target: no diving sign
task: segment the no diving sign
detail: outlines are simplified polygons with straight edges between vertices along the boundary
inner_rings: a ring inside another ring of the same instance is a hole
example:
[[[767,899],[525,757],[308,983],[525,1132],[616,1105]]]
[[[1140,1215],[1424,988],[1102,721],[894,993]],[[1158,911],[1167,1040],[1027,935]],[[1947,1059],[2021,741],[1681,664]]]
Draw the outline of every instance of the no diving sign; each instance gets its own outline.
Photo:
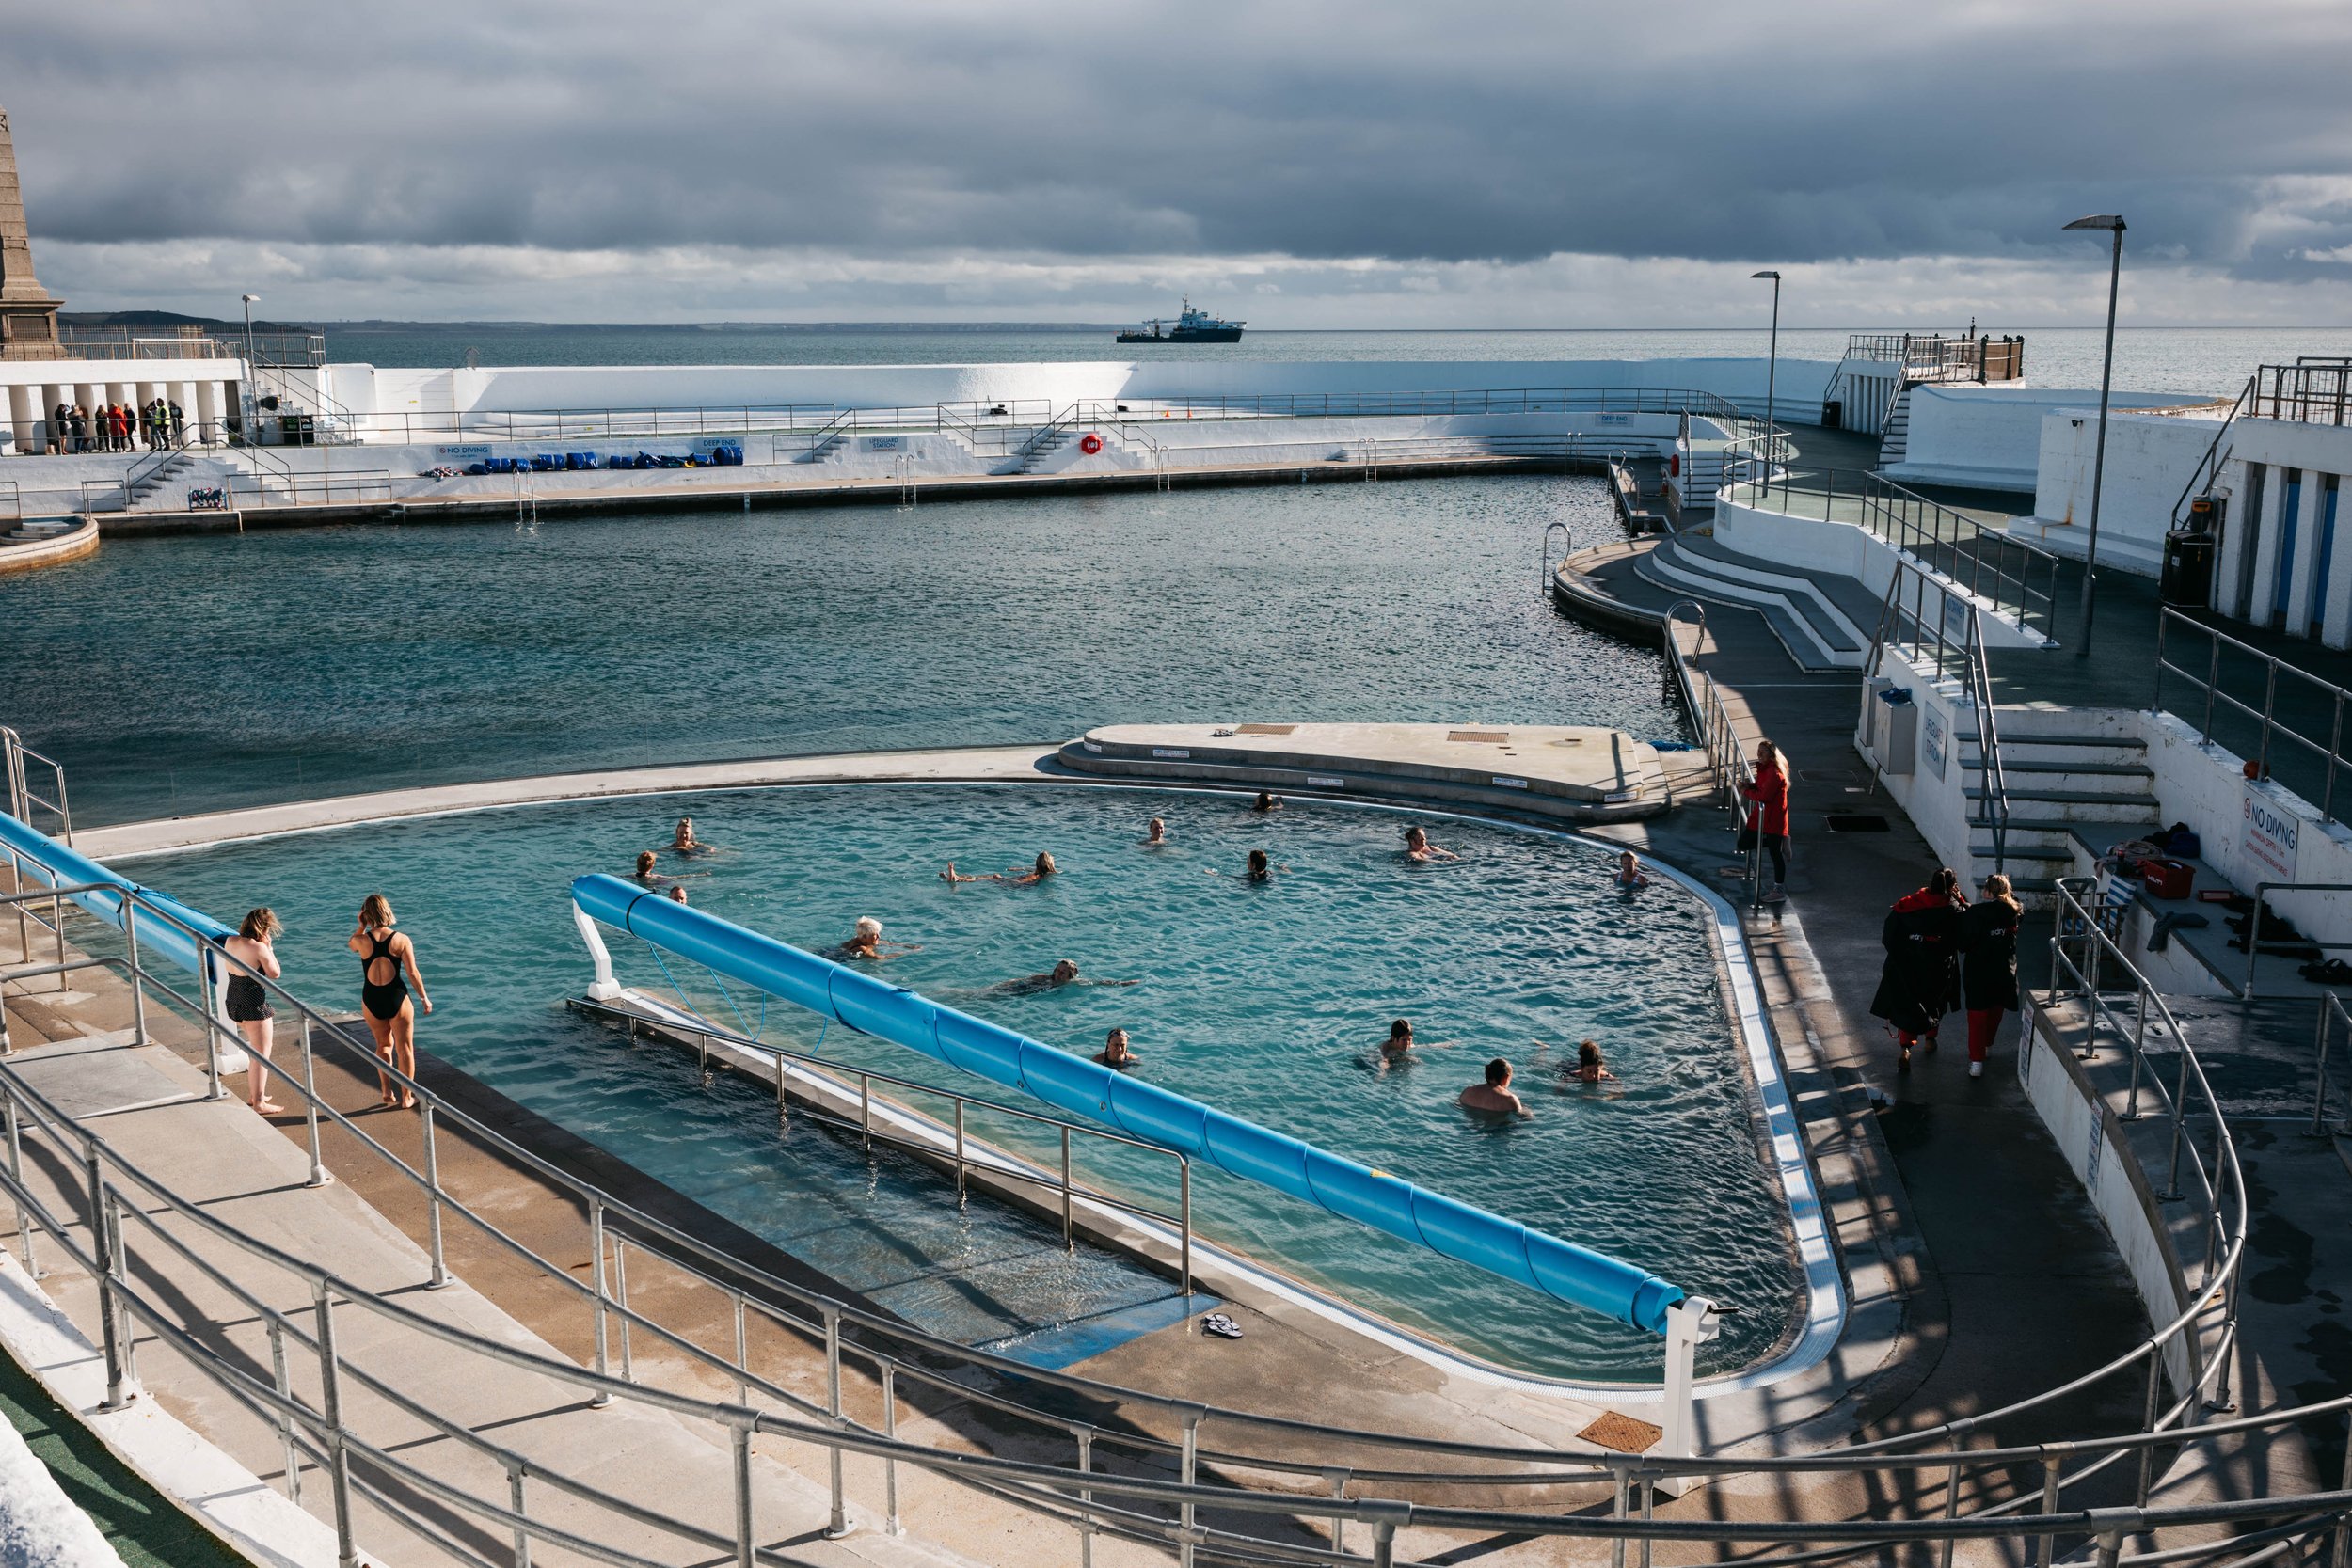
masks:
[[[2295,879],[2297,855],[2298,822],[2293,816],[2250,785],[2243,796],[2243,816],[2240,847],[2243,855],[2253,864],[2283,880]]]

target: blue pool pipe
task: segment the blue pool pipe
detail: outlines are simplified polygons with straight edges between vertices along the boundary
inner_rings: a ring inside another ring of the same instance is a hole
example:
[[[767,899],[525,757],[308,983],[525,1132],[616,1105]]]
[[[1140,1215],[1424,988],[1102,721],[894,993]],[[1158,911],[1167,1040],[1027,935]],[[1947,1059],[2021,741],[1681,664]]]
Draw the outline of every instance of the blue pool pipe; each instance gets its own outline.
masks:
[[[142,962],[157,956],[193,973],[198,970],[199,935],[208,943],[234,934],[233,929],[156,890],[134,883],[91,859],[37,831],[7,812],[0,812],[0,846],[15,852],[21,863],[30,861],[26,877],[51,888],[101,883],[97,889],[68,895],[69,900],[119,931],[125,927],[126,893],[135,892],[150,904],[183,923],[198,935],[149,911],[134,918]]]
[[[608,956],[590,921],[596,920],[828,1019],[1027,1093],[1063,1111],[1101,1119],[1140,1140],[1200,1161],[1641,1329],[1662,1334],[1684,1291],[1634,1265],[1437,1194],[922,997],[917,993],[770,938],[610,875],[595,874],[571,884],[576,915],[598,968],[599,995],[615,995]]]

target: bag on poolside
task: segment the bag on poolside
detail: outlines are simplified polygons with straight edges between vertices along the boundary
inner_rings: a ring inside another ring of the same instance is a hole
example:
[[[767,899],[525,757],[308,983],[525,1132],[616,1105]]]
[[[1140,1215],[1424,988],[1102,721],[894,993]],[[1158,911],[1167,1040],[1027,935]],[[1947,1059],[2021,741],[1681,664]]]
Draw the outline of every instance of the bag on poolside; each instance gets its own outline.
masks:
[[[1735,847],[1741,852],[1751,852],[1756,847],[1757,838],[1756,827],[1751,823],[1741,828],[1737,838]]]

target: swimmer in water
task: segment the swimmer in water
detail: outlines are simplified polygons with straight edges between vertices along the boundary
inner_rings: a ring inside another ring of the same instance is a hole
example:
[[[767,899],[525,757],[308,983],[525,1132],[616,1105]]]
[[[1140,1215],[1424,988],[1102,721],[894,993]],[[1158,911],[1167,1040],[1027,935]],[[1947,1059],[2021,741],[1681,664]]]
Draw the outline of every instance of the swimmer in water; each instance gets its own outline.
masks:
[[[682,905],[689,904],[689,899],[687,892],[683,885],[674,882],[668,890],[668,897],[673,901]]]
[[[1530,1115],[1518,1096],[1508,1087],[1512,1077],[1512,1068],[1507,1060],[1499,1057],[1489,1061],[1485,1069],[1483,1082],[1468,1086],[1459,1096],[1457,1103],[1465,1110],[1480,1116]]]
[[[885,961],[890,958],[921,951],[920,945],[897,942],[883,942],[881,939],[883,927],[879,920],[865,915],[855,922],[854,934],[838,950],[842,958],[851,960]]]
[[[698,840],[691,817],[680,817],[677,822],[670,847],[672,852],[682,857],[693,857],[714,853],[718,847]]]
[[[1154,816],[1147,823],[1147,837],[1140,843],[1144,847],[1165,847],[1168,843],[1164,820],[1160,817]]]
[[[1601,1051],[1595,1040],[1587,1039],[1581,1042],[1578,1048],[1578,1061],[1565,1071],[1564,1077],[1571,1082],[1593,1084],[1608,1081],[1615,1081],[1615,1075],[1606,1069]]]
[[[1113,1028],[1108,1033],[1104,1049],[1092,1059],[1099,1064],[1124,1071],[1140,1063],[1140,1057],[1130,1050],[1128,1032],[1123,1028]]]
[[[1263,814],[1278,812],[1283,809],[1284,803],[1280,798],[1267,791],[1261,791],[1257,795],[1250,809],[1253,813]]]
[[[1254,882],[1263,882],[1271,879],[1272,868],[1266,852],[1261,848],[1248,851],[1245,879]]]
[[[1441,860],[1458,860],[1458,854],[1435,846],[1429,841],[1423,829],[1417,825],[1406,830],[1405,858],[1412,862],[1426,863]]]
[[[648,888],[657,889],[669,889],[686,877],[705,876],[708,873],[687,873],[680,877],[661,874],[655,869],[657,858],[655,851],[645,849],[637,855],[632,879]]]
[[[1631,850],[1621,851],[1618,860],[1618,868],[1613,884],[1621,891],[1629,893],[1650,885],[1650,880],[1642,869],[1638,856]]]
[[[1057,961],[1051,971],[1000,983],[991,989],[998,994],[1010,995],[1033,994],[1075,984],[1108,987],[1127,987],[1138,984],[1136,980],[1113,980],[1082,978],[1079,967],[1073,960],[1064,958]]]
[[[941,876],[942,879],[953,885],[993,881],[1014,885],[1031,885],[1057,874],[1058,869],[1050,852],[1041,852],[1028,871],[1009,870],[1006,872],[983,875],[970,875],[958,872],[952,860]]]

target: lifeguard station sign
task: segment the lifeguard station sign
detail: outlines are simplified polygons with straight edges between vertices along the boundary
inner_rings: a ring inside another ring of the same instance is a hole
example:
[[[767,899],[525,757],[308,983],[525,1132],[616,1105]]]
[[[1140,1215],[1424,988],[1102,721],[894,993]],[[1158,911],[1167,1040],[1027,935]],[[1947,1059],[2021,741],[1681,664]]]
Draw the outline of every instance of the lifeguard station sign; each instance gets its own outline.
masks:
[[[2296,817],[2268,797],[2259,786],[2249,784],[2244,794],[2240,850],[2249,864],[2286,881],[2296,877],[2298,827]]]

